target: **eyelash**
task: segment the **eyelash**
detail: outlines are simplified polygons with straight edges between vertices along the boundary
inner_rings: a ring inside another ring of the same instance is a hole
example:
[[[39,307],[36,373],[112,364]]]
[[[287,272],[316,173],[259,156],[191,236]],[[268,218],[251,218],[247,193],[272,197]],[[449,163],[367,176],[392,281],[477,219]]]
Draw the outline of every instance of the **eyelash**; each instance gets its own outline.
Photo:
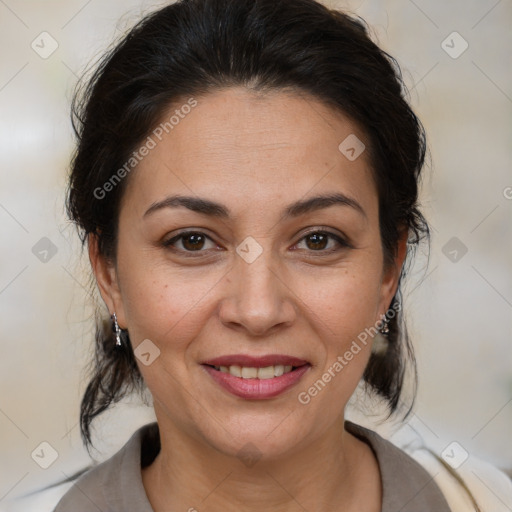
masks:
[[[297,245],[309,236],[316,234],[321,234],[326,235],[331,239],[335,240],[339,245],[339,247],[332,249],[307,250],[309,252],[316,253],[320,256],[330,255],[335,252],[351,247],[351,245],[340,236],[329,231],[321,230],[318,229],[304,234],[302,238],[294,245]],[[185,231],[168,240],[163,242],[163,246],[177,252],[181,253],[187,257],[200,257],[202,253],[206,252],[207,250],[188,251],[188,250],[177,249],[172,245],[181,239],[193,234],[200,235],[213,242],[213,240],[206,234],[200,231]]]

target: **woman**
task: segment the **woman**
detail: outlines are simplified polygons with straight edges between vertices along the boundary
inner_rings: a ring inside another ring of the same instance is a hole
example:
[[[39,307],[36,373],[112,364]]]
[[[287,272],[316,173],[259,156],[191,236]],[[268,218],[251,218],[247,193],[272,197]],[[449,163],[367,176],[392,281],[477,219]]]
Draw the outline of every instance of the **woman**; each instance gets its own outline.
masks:
[[[368,392],[387,400],[390,415],[398,410],[408,368],[414,376],[414,359],[401,314],[400,288],[409,257],[430,231],[418,207],[418,186],[425,153],[425,131],[405,100],[399,69],[393,59],[370,41],[362,22],[310,0],[183,0],[145,17],[104,59],[75,108],[75,128],[79,141],[70,176],[68,211],[87,244],[94,277],[112,320],[107,329],[98,329],[95,372],[82,401],[81,428],[86,445],[91,446],[91,420],[133,389],[150,389],[157,422],[140,428],[117,454],[81,477],[56,506],[55,512],[95,510],[153,512],[186,510],[359,511],[452,511],[447,498],[430,474],[409,456],[373,432],[345,420],[345,406],[362,379]],[[466,503],[480,511],[470,491]]]

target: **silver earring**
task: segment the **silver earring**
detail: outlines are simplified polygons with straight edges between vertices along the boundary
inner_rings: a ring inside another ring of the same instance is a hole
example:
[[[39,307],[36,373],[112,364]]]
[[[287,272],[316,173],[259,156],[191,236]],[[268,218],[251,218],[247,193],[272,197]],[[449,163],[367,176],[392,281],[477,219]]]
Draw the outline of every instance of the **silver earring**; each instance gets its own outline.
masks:
[[[387,351],[389,347],[389,341],[388,337],[389,333],[389,329],[388,324],[389,320],[386,318],[382,319],[382,324],[375,336],[374,335],[372,346],[372,354],[379,356],[384,355]]]
[[[380,334],[381,334],[386,337],[389,335],[389,318],[388,320],[386,316],[383,320],[383,322],[381,327],[379,330]]]
[[[388,334],[389,336],[389,326],[388,328],[389,319],[385,316],[382,320],[382,324],[373,339],[372,348],[372,354],[379,356],[383,355],[387,352],[389,345]]]
[[[113,321],[113,330],[115,334],[116,340],[116,346],[121,346],[121,330],[118,325],[116,313],[114,312],[111,317]]]
[[[389,347],[389,342],[388,338],[389,337],[382,335],[380,329],[374,337],[373,336],[373,341],[371,350],[372,354],[377,355],[375,356],[380,356],[384,355],[387,351]]]

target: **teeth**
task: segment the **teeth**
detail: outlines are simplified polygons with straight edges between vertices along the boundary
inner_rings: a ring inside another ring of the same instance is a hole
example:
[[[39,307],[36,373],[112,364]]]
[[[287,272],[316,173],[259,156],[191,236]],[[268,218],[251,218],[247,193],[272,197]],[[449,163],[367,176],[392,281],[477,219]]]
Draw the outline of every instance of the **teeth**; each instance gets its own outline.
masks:
[[[242,367],[241,370],[241,377],[246,379],[250,378],[255,379],[253,378],[258,378],[258,374],[259,370],[256,368],[252,367]]]
[[[282,365],[278,365],[274,366],[274,376],[279,376],[283,375],[284,371],[284,366]],[[289,368],[288,366],[287,368]]]
[[[275,369],[272,365],[268,367],[260,368],[257,371],[257,378],[262,379],[269,379],[274,378]],[[250,368],[250,370],[257,370],[254,368]],[[244,376],[244,373],[242,373],[242,376]]]
[[[248,379],[252,378],[265,379],[269,379],[280,376],[293,370],[291,365],[278,365],[261,368],[249,367],[242,367],[237,365],[233,365],[229,367],[225,366],[215,366],[215,369],[225,373],[229,373],[234,376]]]

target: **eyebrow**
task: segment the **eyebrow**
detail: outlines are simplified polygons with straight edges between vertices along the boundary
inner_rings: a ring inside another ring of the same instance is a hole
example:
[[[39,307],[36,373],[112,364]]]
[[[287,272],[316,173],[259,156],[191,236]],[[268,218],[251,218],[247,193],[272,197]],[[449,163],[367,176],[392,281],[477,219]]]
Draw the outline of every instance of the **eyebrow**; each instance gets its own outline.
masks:
[[[218,218],[227,219],[230,217],[230,210],[224,205],[207,199],[190,196],[173,195],[152,204],[144,214],[143,218],[159,210],[167,208],[173,208],[184,207],[188,209],[201,214]],[[307,199],[295,202],[287,206],[283,212],[281,218],[284,219],[297,217],[301,215],[336,205],[347,206],[353,208],[365,218],[367,218],[366,213],[360,204],[354,199],[342,193],[334,193],[315,196]]]

